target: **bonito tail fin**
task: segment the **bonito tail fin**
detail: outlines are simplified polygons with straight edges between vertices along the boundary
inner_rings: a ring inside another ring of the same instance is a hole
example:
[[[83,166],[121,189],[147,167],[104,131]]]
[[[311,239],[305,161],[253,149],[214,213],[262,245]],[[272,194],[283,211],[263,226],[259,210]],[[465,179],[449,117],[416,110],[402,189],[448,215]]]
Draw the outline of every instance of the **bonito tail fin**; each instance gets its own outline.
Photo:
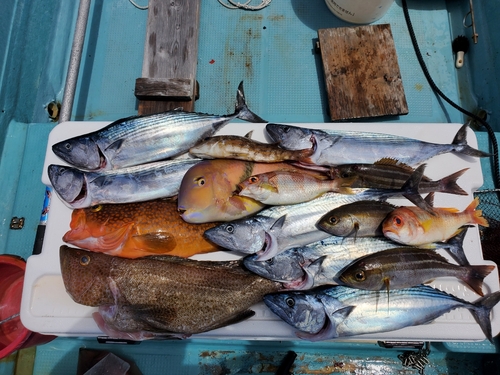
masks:
[[[483,332],[490,342],[494,342],[493,341],[491,326],[490,314],[492,309],[500,300],[500,291],[495,292],[479,299],[473,304],[471,304],[468,308],[471,312],[474,318],[480,326]]]
[[[263,119],[259,116],[252,112],[248,107],[246,103],[243,86],[243,81],[241,81],[238,87],[236,101],[235,116],[240,119],[250,122],[257,123],[267,123],[267,121]]]
[[[467,134],[468,122],[459,129],[452,143],[455,147],[455,151],[461,154],[470,156],[475,157],[487,157],[491,156],[491,154],[475,149],[467,144]]]

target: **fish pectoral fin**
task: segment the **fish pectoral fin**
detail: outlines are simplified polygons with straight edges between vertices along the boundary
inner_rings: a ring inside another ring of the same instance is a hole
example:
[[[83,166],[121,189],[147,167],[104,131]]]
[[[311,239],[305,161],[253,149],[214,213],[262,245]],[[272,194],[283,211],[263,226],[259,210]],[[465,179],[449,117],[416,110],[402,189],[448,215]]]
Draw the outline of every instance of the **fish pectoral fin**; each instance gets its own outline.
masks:
[[[120,149],[124,141],[124,139],[120,139],[116,141],[115,141],[105,148],[105,151],[112,151],[115,153]]]
[[[153,233],[149,233],[133,235],[132,239],[135,243],[137,248],[147,250],[151,252],[164,253],[172,251],[177,245],[175,238],[173,234],[169,232],[157,232]]]
[[[116,230],[110,233],[104,235],[98,238],[99,250],[103,252],[108,251],[112,251],[122,247],[130,235],[131,230],[135,226],[133,222],[123,225]]]

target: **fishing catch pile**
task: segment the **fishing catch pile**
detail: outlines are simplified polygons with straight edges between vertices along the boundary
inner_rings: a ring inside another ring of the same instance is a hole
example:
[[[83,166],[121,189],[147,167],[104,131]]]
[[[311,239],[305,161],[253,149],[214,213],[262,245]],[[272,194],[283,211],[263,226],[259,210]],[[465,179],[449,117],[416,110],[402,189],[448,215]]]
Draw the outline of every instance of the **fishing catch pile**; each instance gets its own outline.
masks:
[[[251,307],[260,301],[295,330],[298,337],[312,341],[385,332],[428,323],[458,307],[469,310],[487,339],[492,340],[490,312],[500,300],[500,292],[486,293],[482,281],[495,269],[495,265],[470,265],[462,244],[471,226],[489,226],[474,200],[462,211],[454,207],[435,207],[435,194],[469,195],[457,181],[468,173],[465,167],[435,181],[425,175],[426,163],[439,154],[452,153],[468,158],[489,156],[467,145],[467,125],[462,126],[450,144],[431,143],[395,135],[355,131],[334,131],[268,123],[265,129],[272,143],[253,140],[251,132],[245,136],[213,134],[235,118],[258,123],[266,122],[248,109],[240,83],[235,114],[220,116],[174,111],[119,120],[97,131],[54,143],[52,151],[69,165],[49,165],[48,176],[59,198],[73,210],[69,229],[62,241],[80,248],[60,247],[61,272],[67,292],[77,303],[98,308],[93,317],[100,329],[111,337],[138,340],[178,337],[183,338],[245,320],[253,315]],[[429,286],[434,278],[450,277],[478,296],[473,303]],[[239,261],[205,261],[189,259],[192,255],[222,250],[242,255]],[[395,204],[392,198],[408,200],[405,205]]]

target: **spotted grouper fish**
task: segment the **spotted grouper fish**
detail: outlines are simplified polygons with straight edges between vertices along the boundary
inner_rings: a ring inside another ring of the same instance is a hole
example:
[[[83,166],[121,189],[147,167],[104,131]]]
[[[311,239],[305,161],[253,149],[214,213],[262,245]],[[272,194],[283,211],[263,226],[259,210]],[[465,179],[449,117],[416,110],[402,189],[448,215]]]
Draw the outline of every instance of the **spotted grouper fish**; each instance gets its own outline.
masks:
[[[169,256],[159,256],[129,259],[62,246],[60,250],[60,261],[62,277],[67,292],[75,302],[83,305],[100,307],[93,316],[100,329],[110,337],[135,340],[141,340],[175,336],[181,338],[233,324],[249,318],[254,315],[251,306],[261,301],[265,294],[280,290],[279,284],[260,277],[241,267],[239,261],[216,262],[212,261],[199,261]]]
[[[173,200],[160,199],[139,203],[97,205],[89,208],[73,210],[70,225],[70,229],[63,237],[64,242],[86,249],[127,258],[136,258],[151,255],[159,255],[164,254],[187,257],[197,254],[217,251],[218,247],[207,241],[203,236],[204,231],[212,228],[216,224],[189,224],[182,219],[177,210],[177,202]]]

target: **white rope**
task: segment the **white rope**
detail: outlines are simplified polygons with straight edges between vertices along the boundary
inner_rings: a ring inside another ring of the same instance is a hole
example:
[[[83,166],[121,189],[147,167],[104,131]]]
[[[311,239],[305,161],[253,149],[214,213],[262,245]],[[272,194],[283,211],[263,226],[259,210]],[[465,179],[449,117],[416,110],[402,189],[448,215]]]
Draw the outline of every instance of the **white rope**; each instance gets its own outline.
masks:
[[[261,4],[254,6],[248,4],[250,4],[252,0],[248,0],[247,2],[243,3],[236,2],[235,0],[228,0],[229,4],[228,3],[224,3],[222,0],[218,0],[220,4],[229,9],[242,9],[255,11],[256,10],[260,10],[266,7],[270,4],[272,0],[262,0]]]
[[[141,10],[146,10],[148,9],[148,5],[144,6],[141,6],[135,3],[134,0],[129,0],[131,4],[135,6],[137,8]]]

